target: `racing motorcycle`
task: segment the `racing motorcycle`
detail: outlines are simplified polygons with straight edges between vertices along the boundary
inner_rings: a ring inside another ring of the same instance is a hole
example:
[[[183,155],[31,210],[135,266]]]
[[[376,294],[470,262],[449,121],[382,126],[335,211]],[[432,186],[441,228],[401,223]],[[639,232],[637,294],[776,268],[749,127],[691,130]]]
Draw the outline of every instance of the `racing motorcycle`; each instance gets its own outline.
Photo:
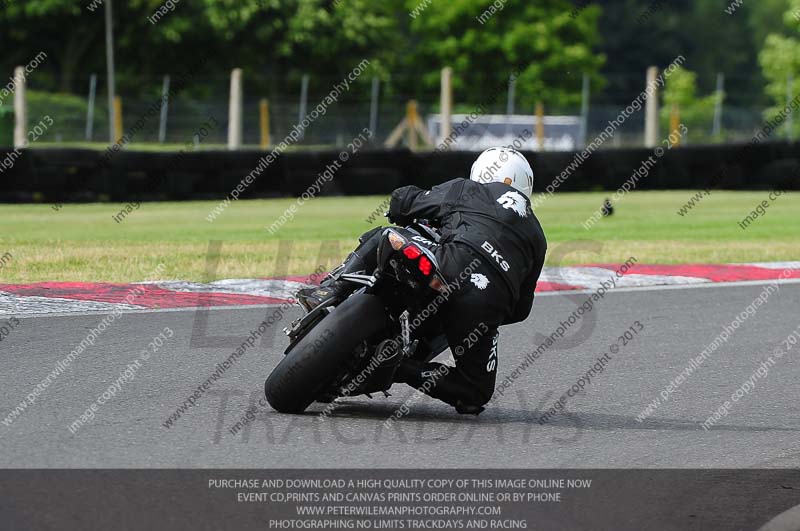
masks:
[[[301,413],[315,401],[330,402],[341,397],[382,393],[388,397],[394,374],[402,359],[407,357],[427,362],[445,350],[447,343],[440,321],[423,310],[447,299],[450,288],[441,274],[435,254],[439,239],[438,232],[421,219],[406,227],[385,228],[377,253],[377,266],[372,274],[341,274],[337,280],[352,283],[354,290],[344,298],[323,303],[296,320],[284,330],[290,341],[284,356],[265,381],[265,398],[275,410],[285,413]]]

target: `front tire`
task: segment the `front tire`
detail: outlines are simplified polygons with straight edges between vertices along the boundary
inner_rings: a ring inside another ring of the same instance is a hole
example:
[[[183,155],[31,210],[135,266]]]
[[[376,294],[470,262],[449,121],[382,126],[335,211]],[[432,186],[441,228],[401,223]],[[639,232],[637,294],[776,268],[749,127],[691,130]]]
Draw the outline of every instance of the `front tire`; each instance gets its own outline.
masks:
[[[342,366],[360,343],[384,329],[387,324],[387,316],[383,303],[375,295],[355,294],[348,298],[301,339],[274,369],[265,382],[265,396],[270,405],[280,413],[302,413],[333,380]]]

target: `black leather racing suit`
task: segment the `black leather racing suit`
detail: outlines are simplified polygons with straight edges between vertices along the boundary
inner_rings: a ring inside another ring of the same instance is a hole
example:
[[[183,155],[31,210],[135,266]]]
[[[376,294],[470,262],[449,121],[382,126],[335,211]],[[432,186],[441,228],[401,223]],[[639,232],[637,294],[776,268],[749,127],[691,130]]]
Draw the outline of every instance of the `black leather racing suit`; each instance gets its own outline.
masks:
[[[498,326],[526,320],[532,307],[534,291],[544,263],[546,248],[546,238],[527,197],[504,183],[483,184],[464,179],[453,179],[427,191],[414,186],[401,187],[393,192],[389,212],[390,220],[402,226],[415,219],[427,219],[440,228],[442,237],[436,253],[443,274],[448,282],[459,286],[439,311],[447,339],[455,360],[455,369],[446,369],[439,363],[404,362],[397,374],[397,380],[420,389],[430,395],[456,407],[460,412],[474,412],[491,399],[494,390],[498,361],[497,357]],[[478,266],[467,269],[471,263]]]

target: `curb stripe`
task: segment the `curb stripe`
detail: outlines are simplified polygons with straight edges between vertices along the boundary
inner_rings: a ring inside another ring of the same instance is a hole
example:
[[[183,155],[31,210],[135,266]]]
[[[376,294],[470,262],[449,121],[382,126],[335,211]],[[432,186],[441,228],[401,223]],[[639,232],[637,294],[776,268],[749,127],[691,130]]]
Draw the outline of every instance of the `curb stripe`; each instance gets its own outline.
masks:
[[[321,275],[295,276],[276,278],[248,279],[229,279],[206,283],[175,281],[162,281],[135,283],[42,282],[30,284],[0,284],[0,314],[19,315],[82,312],[108,312],[118,308],[125,311],[164,309],[228,307],[278,305],[290,302],[295,292],[311,280],[318,284]],[[619,269],[619,264],[598,264],[564,267],[545,267],[537,287],[537,293],[595,289],[603,282],[614,281],[614,289],[643,289],[656,286],[683,286],[737,282],[800,279],[800,262],[714,265],[696,264],[659,265],[635,263],[618,279],[614,272]],[[126,297],[135,289],[140,292],[131,304],[126,304]]]

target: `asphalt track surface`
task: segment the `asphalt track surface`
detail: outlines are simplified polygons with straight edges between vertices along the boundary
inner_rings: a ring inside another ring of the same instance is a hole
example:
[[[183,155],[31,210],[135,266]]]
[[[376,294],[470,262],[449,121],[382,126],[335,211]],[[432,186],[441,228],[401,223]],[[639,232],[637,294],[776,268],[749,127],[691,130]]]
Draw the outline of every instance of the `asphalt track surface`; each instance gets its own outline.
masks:
[[[234,436],[228,431],[263,395],[263,381],[282,354],[286,339],[279,330],[300,312],[294,308],[230,369],[169,429],[162,424],[274,308],[248,308],[127,313],[115,322],[9,426],[0,423],[0,468],[124,468],[353,468],[800,468],[800,417],[797,413],[800,345],[777,362],[731,410],[729,415],[707,432],[701,424],[737,390],[800,323],[800,283],[786,283],[648,418],[640,423],[635,417],[764,289],[765,284],[611,291],[584,320],[587,324],[575,338],[580,322],[530,366],[480,417],[460,416],[450,407],[425,397],[412,404],[410,413],[388,427],[383,423],[413,394],[412,389],[396,384],[389,399],[360,397],[344,400],[327,419],[318,417],[325,405],[316,404],[304,415],[284,415],[260,407],[253,422]],[[0,344],[1,415],[3,419],[103,317],[104,313],[20,318],[20,323]],[[576,307],[575,293],[538,296],[528,321],[501,329],[499,382],[538,344],[536,333],[550,334]],[[111,400],[100,406],[92,420],[73,434],[68,428],[166,326],[175,334],[151,356]],[[596,362],[638,320],[643,329],[613,356],[602,373],[566,404],[568,412],[541,424],[536,420]]]

